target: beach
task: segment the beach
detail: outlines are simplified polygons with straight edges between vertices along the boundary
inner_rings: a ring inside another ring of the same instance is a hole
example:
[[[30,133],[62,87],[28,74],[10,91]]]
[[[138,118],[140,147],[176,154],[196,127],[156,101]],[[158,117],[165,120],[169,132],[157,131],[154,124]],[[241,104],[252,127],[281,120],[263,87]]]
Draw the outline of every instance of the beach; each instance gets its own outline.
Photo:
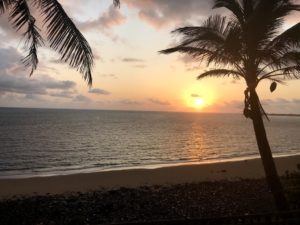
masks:
[[[36,177],[28,178],[12,178],[0,179],[0,198],[10,198],[14,196],[27,195],[25,196],[52,194],[60,194],[74,192],[83,192],[96,191],[100,189],[114,189],[122,187],[130,188],[134,188],[142,186],[165,185],[171,185],[189,183],[195,183],[211,181],[229,180],[232,181],[243,179],[258,179],[264,177],[264,171],[260,158],[234,161],[194,164],[178,165],[149,169],[129,169],[78,174],[55,176]],[[287,171],[291,172],[299,170],[300,161],[300,155],[276,157],[275,161],[279,175],[284,175]]]
[[[273,197],[264,178],[264,173],[260,159],[242,159],[244,160],[221,162],[181,165],[148,169],[131,169],[59,176],[3,179],[0,180],[0,224],[11,225],[19,224],[30,225],[34,224],[38,225],[43,224],[55,225],[62,224],[69,225],[116,224],[156,221],[167,221],[196,219],[225,218],[240,216],[262,215],[276,213],[276,210]],[[274,158],[283,182],[286,194],[293,209],[299,209],[299,195],[295,190],[293,172],[299,171],[300,155]]]

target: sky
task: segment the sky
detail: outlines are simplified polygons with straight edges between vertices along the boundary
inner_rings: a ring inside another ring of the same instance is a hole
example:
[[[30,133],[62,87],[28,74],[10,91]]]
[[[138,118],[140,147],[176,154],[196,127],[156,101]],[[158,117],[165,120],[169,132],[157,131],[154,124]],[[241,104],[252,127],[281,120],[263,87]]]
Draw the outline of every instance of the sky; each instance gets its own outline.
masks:
[[[95,65],[93,69],[93,85],[91,89],[82,78],[80,73],[59,61],[59,55],[46,46],[39,49],[39,65],[33,76],[29,77],[30,70],[25,68],[21,61],[26,54],[23,37],[12,29],[5,14],[0,16],[0,107],[66,108],[165,111],[211,112],[228,113],[238,113],[243,111],[243,94],[245,87],[244,81],[238,81],[227,78],[219,79],[213,78],[197,81],[196,77],[207,69],[205,65],[195,61],[190,58],[180,54],[162,55],[157,52],[172,46],[178,38],[170,33],[176,28],[188,25],[199,25],[209,16],[216,13],[229,14],[224,10],[212,10],[213,2],[201,0],[121,0],[121,8],[114,8],[111,0],[60,0],[61,4],[88,41],[93,51],[95,59]],[[300,113],[300,80],[292,80],[283,85],[279,85],[274,93],[269,92],[270,81],[262,82],[257,90],[265,110],[270,113]],[[285,29],[299,22],[299,13],[294,13],[287,18],[283,27]],[[37,24],[42,28],[41,23]]]

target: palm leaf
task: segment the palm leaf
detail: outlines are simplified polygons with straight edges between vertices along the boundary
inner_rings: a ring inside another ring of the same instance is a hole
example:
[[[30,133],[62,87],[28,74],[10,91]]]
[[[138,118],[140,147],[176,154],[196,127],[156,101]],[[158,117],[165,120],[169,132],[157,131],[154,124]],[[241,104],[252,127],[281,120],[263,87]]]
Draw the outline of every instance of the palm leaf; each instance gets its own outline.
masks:
[[[9,9],[11,4],[16,1],[12,0],[0,0],[0,13],[4,13],[4,12],[8,10],[6,9]]]
[[[217,64],[221,64],[220,63],[224,65],[233,64],[236,66],[243,60],[243,55],[242,51],[243,47],[243,43],[241,41],[241,32],[240,27],[236,25],[237,26],[230,25],[230,27],[226,33],[225,39],[221,45],[219,45],[217,50],[215,50],[213,54],[209,57],[208,58],[208,65],[213,62],[217,65]]]
[[[282,26],[284,17],[294,10],[300,10],[299,5],[292,4],[289,0],[283,1],[275,0],[270,1],[257,1],[255,8],[251,17],[247,21],[243,27],[245,35],[246,42],[250,49],[254,50],[255,49],[260,49],[267,45],[278,32],[278,29]]]
[[[31,70],[30,77],[33,73],[33,72],[37,67],[38,63],[37,48],[43,44],[43,40],[40,34],[39,35],[39,30],[36,26],[35,23],[35,19],[31,14],[28,6],[26,1],[24,0],[17,0],[12,3],[12,8],[9,19],[11,20],[13,25],[16,30],[20,30],[22,28],[26,25],[27,25],[27,29],[23,35],[24,36],[26,40],[25,42],[26,46],[29,46],[29,52],[27,56],[23,59],[23,63],[28,67],[31,66]]]
[[[297,24],[288,29],[279,35],[270,42],[266,47],[268,49],[272,49],[278,53],[285,52],[290,49],[293,48],[299,48],[300,46],[300,23],[297,23]]]
[[[80,32],[72,21],[68,16],[62,7],[57,0],[41,0],[37,2],[44,16],[45,15],[44,23],[47,23],[48,39],[50,42],[50,47],[58,51],[61,55],[61,60],[69,63],[70,66],[75,68],[81,72],[83,76],[83,78],[89,83],[87,84],[92,85],[92,77],[91,72],[93,64],[93,56],[92,51],[88,43],[84,37]]]
[[[231,11],[238,20],[241,23],[239,24],[244,24],[243,9],[242,10],[241,6],[238,1],[234,0],[215,0],[215,4],[213,8],[219,8],[223,7],[226,8]]]
[[[113,3],[115,7],[120,7],[120,0],[113,0]]]
[[[283,68],[284,67],[288,67],[293,66],[300,65],[300,52],[298,51],[291,51],[283,54],[278,57],[276,56],[278,55],[269,56],[265,57],[267,58],[267,62],[265,67],[261,69],[259,74],[263,72],[265,71],[263,70],[275,70],[277,71]]]
[[[226,18],[219,15],[215,15],[210,17],[204,22],[202,26],[194,27],[187,27],[179,28],[173,31],[173,33],[180,34],[183,36],[178,46],[161,51],[160,53],[168,54],[176,52],[184,53],[190,55],[195,58],[199,60],[207,59],[207,63],[215,62],[217,64],[229,65],[233,65],[237,68],[237,64],[241,59],[241,55],[239,52],[241,48],[240,38],[239,36],[240,30],[237,24],[233,21],[227,22]]]
[[[242,1],[243,9],[244,18],[246,21],[252,16],[255,6],[257,5],[254,3],[257,3],[252,1],[254,0],[244,0]]]
[[[299,65],[295,65],[282,68],[275,70],[273,70],[262,75],[259,80],[268,79],[281,79],[279,80],[288,79],[300,79],[300,65],[298,64]]]
[[[209,48],[214,47],[216,50],[219,45],[224,43],[226,37],[230,31],[236,24],[232,21],[227,22],[226,18],[219,15],[209,16],[209,18],[203,22],[202,26],[190,27],[185,27],[176,29],[171,33],[182,35],[181,41],[180,45],[193,45],[196,47],[204,47]]]
[[[284,54],[279,58],[278,58],[270,65],[277,69],[280,68],[282,68],[284,66],[291,66],[300,65],[300,52],[298,51],[291,51]]]
[[[170,54],[176,52],[185,53],[194,56],[209,55],[214,53],[204,48],[200,48],[194,47],[183,46],[179,45],[179,46],[163,50],[159,51],[159,53],[166,54]]]
[[[206,43],[213,43],[209,45],[211,46],[213,44],[219,44],[224,42],[224,36],[220,33],[216,32],[216,31],[206,27],[182,27],[184,28],[179,28],[171,32],[174,33],[183,35],[180,45],[185,46],[183,45],[188,45],[193,44],[198,47],[203,46],[207,46]]]
[[[215,69],[204,72],[197,77],[198,80],[208,77],[231,77],[235,79],[244,78],[244,75],[239,72],[235,70],[225,69]]]
[[[283,75],[285,79],[300,79],[300,65],[297,65],[293,66],[287,67],[283,69]]]

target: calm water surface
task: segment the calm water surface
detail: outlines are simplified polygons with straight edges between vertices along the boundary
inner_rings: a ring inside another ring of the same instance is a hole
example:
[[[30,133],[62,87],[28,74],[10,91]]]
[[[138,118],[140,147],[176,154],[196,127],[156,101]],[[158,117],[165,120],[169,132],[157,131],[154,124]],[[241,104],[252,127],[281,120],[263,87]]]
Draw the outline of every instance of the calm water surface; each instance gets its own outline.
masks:
[[[41,109],[22,109],[0,108],[0,177],[15,176],[25,176],[63,174],[133,167],[140,167],[180,163],[203,162],[214,160],[224,160],[240,158],[257,157],[258,153],[251,121],[238,114],[212,114],[190,113],[144,112],[73,110]],[[271,117],[271,122],[265,122],[273,153],[277,155],[300,154],[300,117],[281,117]]]

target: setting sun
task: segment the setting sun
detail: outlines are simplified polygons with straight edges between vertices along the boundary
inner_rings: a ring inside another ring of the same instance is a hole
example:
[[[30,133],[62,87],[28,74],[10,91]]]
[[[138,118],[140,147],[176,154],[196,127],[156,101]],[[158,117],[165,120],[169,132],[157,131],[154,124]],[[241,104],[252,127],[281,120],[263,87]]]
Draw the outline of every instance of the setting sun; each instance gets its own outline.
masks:
[[[196,84],[189,85],[185,87],[182,91],[182,101],[185,106],[188,110],[193,111],[200,111],[200,110],[204,112],[208,110],[212,110],[216,97],[216,93],[212,87],[206,83],[206,85],[205,86],[199,83],[194,83]]]
[[[203,99],[201,98],[197,98],[194,100],[194,104],[196,108],[202,108],[203,107],[205,103]]]

